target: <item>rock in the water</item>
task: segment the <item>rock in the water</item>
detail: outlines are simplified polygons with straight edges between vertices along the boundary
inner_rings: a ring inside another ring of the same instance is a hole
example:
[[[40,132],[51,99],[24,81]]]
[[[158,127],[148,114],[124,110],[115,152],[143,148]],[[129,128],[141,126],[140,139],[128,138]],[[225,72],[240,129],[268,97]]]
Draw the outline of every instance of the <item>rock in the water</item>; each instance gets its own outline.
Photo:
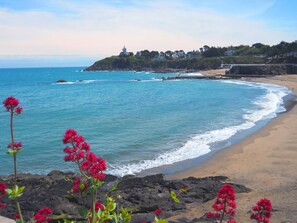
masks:
[[[57,80],[56,83],[64,83],[68,81],[61,79],[59,80]]]

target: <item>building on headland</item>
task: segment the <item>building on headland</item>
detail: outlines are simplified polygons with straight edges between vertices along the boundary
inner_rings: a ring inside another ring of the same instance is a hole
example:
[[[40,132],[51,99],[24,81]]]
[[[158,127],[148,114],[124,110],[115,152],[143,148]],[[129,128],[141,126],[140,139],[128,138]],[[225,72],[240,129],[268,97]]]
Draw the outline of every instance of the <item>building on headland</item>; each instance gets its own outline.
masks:
[[[173,52],[171,56],[173,59],[181,59],[186,57],[186,55],[184,51],[182,50],[177,50]]]
[[[186,58],[190,59],[191,58],[200,56],[201,54],[199,50],[192,50],[194,51],[190,51],[186,53]]]
[[[165,53],[164,52],[160,52],[158,55],[154,56],[153,60],[156,61],[165,61],[166,60],[165,55]]]
[[[128,56],[129,54],[129,53],[126,48],[125,45],[122,49],[121,53],[120,51],[120,56]]]
[[[292,51],[294,52],[290,52],[283,55],[286,57],[297,57],[297,51]]]
[[[224,52],[225,57],[226,56],[233,56],[234,52],[234,50],[230,49]]]
[[[141,51],[137,51],[135,55],[137,57],[141,57],[142,56]]]

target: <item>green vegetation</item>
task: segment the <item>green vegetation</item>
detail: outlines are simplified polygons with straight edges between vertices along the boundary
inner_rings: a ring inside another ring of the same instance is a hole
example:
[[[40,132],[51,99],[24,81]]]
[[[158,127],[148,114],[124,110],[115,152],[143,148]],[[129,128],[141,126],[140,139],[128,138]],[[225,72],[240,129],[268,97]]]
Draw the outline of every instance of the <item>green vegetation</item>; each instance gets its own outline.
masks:
[[[86,69],[87,71],[98,70],[148,70],[163,71],[175,69],[180,70],[194,70],[217,69],[223,64],[252,64],[275,63],[297,63],[297,41],[291,43],[283,42],[273,46],[266,45],[261,43],[256,43],[251,46],[246,45],[223,47],[210,47],[206,45],[198,50],[191,51],[186,53],[182,50],[170,51],[163,52],[143,50],[136,53],[135,55],[131,52],[127,52],[125,46],[119,56],[112,56],[96,62],[91,66]]]

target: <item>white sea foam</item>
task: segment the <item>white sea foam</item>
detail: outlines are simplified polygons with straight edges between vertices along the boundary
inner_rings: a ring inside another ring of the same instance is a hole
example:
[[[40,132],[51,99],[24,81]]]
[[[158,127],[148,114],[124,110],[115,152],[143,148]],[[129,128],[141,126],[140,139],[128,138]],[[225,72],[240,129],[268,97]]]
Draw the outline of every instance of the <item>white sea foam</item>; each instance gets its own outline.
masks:
[[[59,82],[57,83],[53,83],[56,84],[61,85],[65,85],[76,84],[76,82]]]
[[[246,112],[248,113],[243,115],[243,118],[250,121],[254,122],[254,123],[260,120],[270,118],[276,117],[277,113],[283,112],[286,110],[284,106],[284,104],[283,97],[289,94],[290,90],[287,88],[282,86],[264,83],[254,83],[242,81],[224,81],[225,83],[240,84],[250,86],[256,88],[260,88],[266,90],[267,93],[265,95],[258,98],[254,101],[254,105],[259,109],[255,110],[249,110]]]
[[[137,79],[129,80],[129,82],[153,82],[162,81],[162,79],[158,78],[153,78],[151,79],[142,79],[144,80],[140,79]]]
[[[270,84],[254,83],[239,81],[222,81],[226,83],[247,85],[252,87],[265,89],[267,93],[263,96],[256,99],[253,104],[257,107],[255,110],[247,110],[243,117],[244,122],[239,125],[226,127],[222,129],[212,130],[202,134],[198,134],[192,137],[179,148],[161,154],[150,160],[143,160],[139,162],[125,165],[118,165],[112,166],[110,173],[120,176],[131,174],[135,174],[145,170],[163,165],[171,164],[189,159],[192,159],[206,154],[211,151],[210,145],[213,143],[225,141],[239,132],[253,127],[258,121],[269,118],[275,117],[278,112],[286,111],[283,105],[283,97],[291,92],[285,87]]]

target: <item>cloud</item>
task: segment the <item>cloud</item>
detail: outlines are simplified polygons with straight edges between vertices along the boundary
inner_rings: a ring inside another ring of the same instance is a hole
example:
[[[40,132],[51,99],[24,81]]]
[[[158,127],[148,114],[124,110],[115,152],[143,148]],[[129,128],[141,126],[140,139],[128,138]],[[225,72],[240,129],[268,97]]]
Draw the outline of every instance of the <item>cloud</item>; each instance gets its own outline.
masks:
[[[89,56],[118,54],[124,44],[131,51],[136,51],[142,49],[158,50],[175,49],[181,49],[188,50],[197,49],[205,44],[217,46],[224,46],[242,44],[251,44],[257,42],[272,44],[278,43],[282,40],[293,41],[296,33],[285,32],[270,28],[262,21],[248,18],[244,16],[229,14],[205,8],[193,7],[189,4],[185,4],[180,1],[150,1],[138,3],[132,1],[128,4],[118,7],[114,4],[95,3],[91,4],[83,4],[66,1],[57,1],[57,6],[64,9],[64,13],[41,10],[36,10],[17,11],[0,8],[0,43],[1,55],[80,55]]]

